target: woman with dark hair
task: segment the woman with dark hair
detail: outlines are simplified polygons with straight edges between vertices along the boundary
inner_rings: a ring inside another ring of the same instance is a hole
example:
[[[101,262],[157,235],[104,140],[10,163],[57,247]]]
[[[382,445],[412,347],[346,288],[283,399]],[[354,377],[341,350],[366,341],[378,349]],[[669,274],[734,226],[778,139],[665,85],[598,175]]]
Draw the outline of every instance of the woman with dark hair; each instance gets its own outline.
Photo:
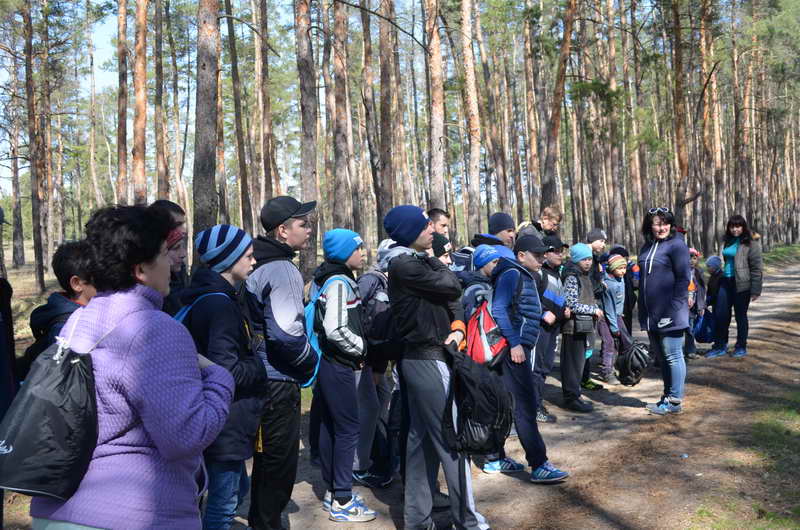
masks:
[[[640,274],[639,318],[641,329],[648,332],[652,352],[659,357],[664,385],[663,395],[657,403],[647,405],[648,412],[659,415],[675,414],[682,412],[686,366],[683,353],[684,333],[689,326],[688,289],[690,280],[690,269],[689,250],[683,238],[677,236],[673,213],[667,208],[652,208],[647,212],[642,225],[642,232],[645,242],[638,255]]]
[[[750,303],[758,300],[762,290],[763,266],[760,236],[749,229],[746,219],[737,214],[730,217],[727,223],[723,246],[724,266],[714,309],[716,323],[714,343],[711,350],[706,354],[706,358],[716,358],[726,354],[732,310],[736,312],[737,338],[732,357],[737,358],[744,357],[747,353],[747,341],[749,330],[749,324],[747,313]]]
[[[91,353],[97,402],[98,438],[88,470],[75,494],[67,501],[38,497],[30,503],[34,529],[132,528],[201,528],[199,502],[206,482],[201,453],[216,438],[226,421],[233,390],[233,379],[229,372],[198,354],[188,330],[161,310],[164,296],[169,293],[170,261],[165,238],[176,225],[165,212],[140,206],[106,207],[94,213],[85,227],[92,254],[90,272],[97,294],[86,306],[74,312],[60,334],[75,352]]]

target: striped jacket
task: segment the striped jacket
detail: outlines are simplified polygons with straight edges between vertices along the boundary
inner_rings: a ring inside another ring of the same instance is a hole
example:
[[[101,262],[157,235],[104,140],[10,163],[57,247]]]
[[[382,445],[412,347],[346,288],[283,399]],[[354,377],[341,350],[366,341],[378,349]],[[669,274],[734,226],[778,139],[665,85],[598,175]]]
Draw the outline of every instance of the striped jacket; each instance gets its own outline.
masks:
[[[337,274],[320,295],[317,304],[314,327],[319,338],[319,342],[322,353],[326,360],[344,365],[357,370],[362,368],[366,357],[367,349],[367,343],[363,326],[363,309],[357,283],[343,274]]]

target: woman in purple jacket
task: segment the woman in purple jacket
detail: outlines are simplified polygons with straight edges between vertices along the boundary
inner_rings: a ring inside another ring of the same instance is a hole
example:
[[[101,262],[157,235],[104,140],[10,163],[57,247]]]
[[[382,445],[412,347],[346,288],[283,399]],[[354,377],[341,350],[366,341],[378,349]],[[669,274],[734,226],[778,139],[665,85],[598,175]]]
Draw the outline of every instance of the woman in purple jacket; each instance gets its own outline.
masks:
[[[640,284],[639,316],[641,329],[648,332],[651,349],[660,358],[664,390],[661,399],[656,403],[647,405],[648,412],[659,415],[676,414],[682,412],[686,366],[683,353],[684,334],[689,325],[688,290],[690,275],[689,251],[682,235],[676,232],[673,213],[667,208],[651,208],[646,215],[642,227],[642,234],[646,242],[639,252]]]
[[[169,292],[170,264],[165,238],[174,225],[168,215],[140,206],[106,207],[93,214],[86,226],[87,239],[92,249],[91,276],[98,293],[87,306],[74,312],[60,333],[76,352],[92,354],[98,413],[98,440],[88,469],[76,493],[67,502],[38,496],[30,503],[34,529],[63,528],[81,529],[90,528],[138,529],[153,528],[200,529],[199,499],[206,482],[201,452],[214,441],[226,421],[234,382],[229,372],[199,355],[187,329],[161,310],[163,299]]]

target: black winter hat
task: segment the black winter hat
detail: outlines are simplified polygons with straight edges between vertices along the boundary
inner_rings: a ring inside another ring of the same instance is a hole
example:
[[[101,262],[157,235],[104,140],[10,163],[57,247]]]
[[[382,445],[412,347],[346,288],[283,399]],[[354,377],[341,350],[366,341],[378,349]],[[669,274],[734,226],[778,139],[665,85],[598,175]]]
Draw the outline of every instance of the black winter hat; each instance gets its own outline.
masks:
[[[504,230],[511,229],[515,229],[515,225],[513,219],[509,214],[502,212],[498,212],[491,215],[489,219],[488,228],[489,234],[494,235]]]

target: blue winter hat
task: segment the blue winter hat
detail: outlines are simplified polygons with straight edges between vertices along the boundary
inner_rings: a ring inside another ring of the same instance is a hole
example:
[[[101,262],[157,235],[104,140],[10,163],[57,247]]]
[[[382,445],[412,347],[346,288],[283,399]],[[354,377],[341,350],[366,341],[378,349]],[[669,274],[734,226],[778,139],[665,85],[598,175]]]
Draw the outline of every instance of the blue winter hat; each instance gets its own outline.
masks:
[[[515,229],[515,225],[513,219],[508,213],[499,212],[491,215],[489,219],[488,228],[489,234],[494,235],[504,230],[511,229]]]
[[[499,253],[499,257],[506,258],[511,260],[516,261],[516,257],[511,249],[503,245],[493,245],[492,247]]]
[[[323,241],[323,248],[325,259],[330,262],[338,262],[343,263],[347,261],[356,249],[363,245],[363,241],[359,234],[351,230],[340,228],[336,228],[325,233]]]
[[[576,243],[570,247],[570,258],[573,263],[577,263],[585,259],[594,257],[590,246],[584,243]]]
[[[195,246],[199,259],[214,271],[221,273],[233,266],[244,254],[252,244],[252,237],[241,229],[231,225],[219,224],[201,232],[195,237]]]
[[[473,255],[473,263],[476,269],[480,269],[492,261],[501,257],[496,246],[482,244],[475,248]]]
[[[393,208],[388,212],[383,221],[383,225],[389,237],[395,240],[401,246],[408,247],[416,240],[429,223],[429,219],[425,211],[416,206],[410,205],[401,205]]]
[[[709,257],[706,261],[706,268],[713,270],[718,270],[722,268],[722,260],[718,255],[714,255]]]

